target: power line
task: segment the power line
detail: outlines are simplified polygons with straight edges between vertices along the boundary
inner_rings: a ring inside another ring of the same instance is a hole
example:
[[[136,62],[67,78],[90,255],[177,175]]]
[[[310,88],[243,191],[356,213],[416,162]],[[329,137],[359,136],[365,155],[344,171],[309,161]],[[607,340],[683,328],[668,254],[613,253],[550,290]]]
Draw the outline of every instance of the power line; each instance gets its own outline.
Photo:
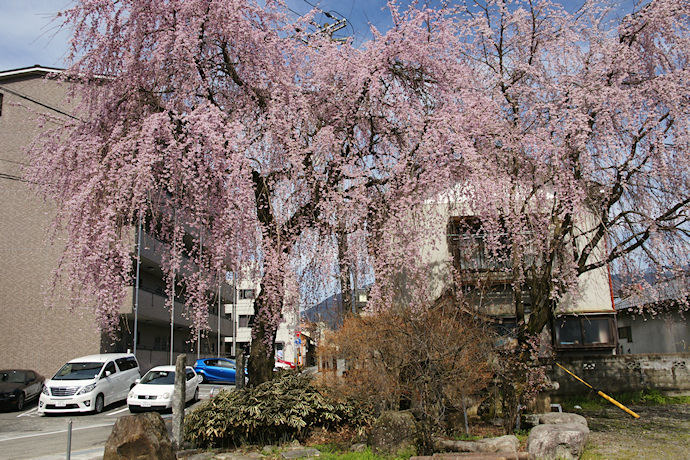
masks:
[[[4,173],[0,173],[0,179],[4,179],[17,181],[22,182],[28,182],[28,181],[18,176],[17,176],[10,174]]]
[[[29,164],[18,161],[6,159],[4,158],[0,158],[0,161],[16,164],[24,166],[30,166]]]
[[[344,15],[332,10],[332,12],[342,17],[342,19],[340,19],[329,12],[323,10],[318,6],[306,0],[303,0],[315,10],[323,14],[328,18],[334,20],[333,24],[326,23],[323,25],[319,24],[315,21],[312,21],[312,25],[318,27],[316,31],[307,35],[307,37],[312,37],[319,34],[325,34],[329,36],[329,38],[333,39],[333,34],[350,24]],[[304,15],[287,6],[287,9],[296,15],[300,17]],[[343,41],[346,39],[334,39],[338,41]],[[307,43],[306,38],[301,40]]]
[[[324,14],[324,15],[330,19],[336,20],[338,19],[329,13],[331,12],[326,12],[316,5],[313,4],[307,0],[303,0],[303,1],[311,6],[312,6],[312,8],[319,11]],[[342,16],[344,15],[339,15]]]
[[[73,119],[79,121],[77,117],[58,108],[45,103],[39,101],[31,97],[16,91],[10,89],[3,85],[0,85],[0,90],[4,91],[17,97],[24,99],[40,106],[46,108],[55,112]]]

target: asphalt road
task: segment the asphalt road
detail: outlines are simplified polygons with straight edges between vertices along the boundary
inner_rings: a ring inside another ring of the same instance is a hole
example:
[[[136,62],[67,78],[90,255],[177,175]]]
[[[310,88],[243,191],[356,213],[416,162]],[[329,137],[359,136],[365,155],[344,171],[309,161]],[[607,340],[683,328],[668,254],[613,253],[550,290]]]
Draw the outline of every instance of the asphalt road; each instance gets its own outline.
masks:
[[[107,407],[101,414],[71,414],[44,416],[38,414],[35,401],[20,412],[0,412],[0,459],[16,460],[28,459],[54,460],[67,458],[68,430],[71,421],[71,440],[70,459],[75,460],[102,458],[104,445],[118,417],[130,414],[125,402]],[[233,385],[201,384],[200,389],[200,399],[209,399],[211,391],[222,389],[234,389]],[[170,430],[172,414],[162,414]],[[186,409],[192,409],[193,405]]]

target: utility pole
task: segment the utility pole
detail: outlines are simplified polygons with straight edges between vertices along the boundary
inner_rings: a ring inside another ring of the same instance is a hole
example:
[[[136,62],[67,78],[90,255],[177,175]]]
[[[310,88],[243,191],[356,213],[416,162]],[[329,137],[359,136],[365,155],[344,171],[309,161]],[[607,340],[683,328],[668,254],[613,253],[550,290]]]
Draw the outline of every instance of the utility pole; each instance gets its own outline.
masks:
[[[219,271],[218,278],[218,304],[217,319],[218,323],[217,342],[217,357],[220,358],[221,356],[221,350],[220,352],[221,346],[221,292],[222,282],[221,277]]]
[[[139,292],[140,282],[141,253],[141,244],[142,222],[141,212],[139,216],[137,239],[137,257],[136,280],[134,306],[134,313],[133,352],[136,357],[137,351],[138,319]]]
[[[233,326],[232,343],[232,355],[236,360],[237,334],[237,272],[235,268],[232,273],[233,285],[232,293],[233,297],[232,302],[232,322]]]
[[[326,17],[335,21],[332,25],[326,22],[321,26],[315,23],[319,28],[319,30],[313,33],[308,34],[306,38],[302,38],[302,40],[305,44],[309,44],[309,39],[314,37],[318,35],[323,35],[328,37],[329,39],[337,41],[343,42],[347,39],[334,39],[333,36],[334,33],[344,28],[347,24],[347,20],[343,18],[344,19],[339,19],[331,14],[327,12],[322,12]]]
[[[172,290],[172,297],[170,319],[170,348],[169,365],[173,365],[173,350],[174,328],[175,306],[176,284],[176,272],[174,269],[173,273]]]
[[[201,332],[198,328],[197,331],[197,355],[196,359],[199,360],[200,358],[200,352],[201,342],[200,340],[201,336]],[[203,248],[203,228],[201,228],[200,231],[199,252],[199,258],[201,262],[201,260]],[[201,273],[201,267],[200,265],[199,270]]]

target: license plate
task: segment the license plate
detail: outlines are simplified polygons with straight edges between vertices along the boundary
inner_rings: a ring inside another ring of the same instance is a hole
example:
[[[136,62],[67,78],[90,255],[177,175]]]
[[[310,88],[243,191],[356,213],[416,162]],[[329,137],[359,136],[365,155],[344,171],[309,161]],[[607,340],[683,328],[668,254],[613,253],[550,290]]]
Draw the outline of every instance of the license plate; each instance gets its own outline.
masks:
[[[151,403],[149,402],[142,402],[141,405],[143,407],[151,407]]]
[[[66,407],[66,404],[68,404],[64,401],[56,401],[56,407]]]

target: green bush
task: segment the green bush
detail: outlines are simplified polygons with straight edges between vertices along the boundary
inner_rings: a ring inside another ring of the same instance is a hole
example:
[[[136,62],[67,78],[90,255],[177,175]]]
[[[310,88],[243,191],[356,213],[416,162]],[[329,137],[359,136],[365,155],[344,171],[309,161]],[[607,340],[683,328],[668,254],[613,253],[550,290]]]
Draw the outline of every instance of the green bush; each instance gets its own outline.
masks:
[[[296,439],[303,440],[312,428],[322,428],[331,429],[346,425],[360,426],[370,421],[371,411],[360,403],[356,404],[337,401],[322,395],[312,384],[309,378],[298,374],[286,373],[273,380],[254,387],[231,391],[223,391],[211,399],[203,402],[185,418],[185,440],[200,448],[227,447],[248,444],[270,444]]]

